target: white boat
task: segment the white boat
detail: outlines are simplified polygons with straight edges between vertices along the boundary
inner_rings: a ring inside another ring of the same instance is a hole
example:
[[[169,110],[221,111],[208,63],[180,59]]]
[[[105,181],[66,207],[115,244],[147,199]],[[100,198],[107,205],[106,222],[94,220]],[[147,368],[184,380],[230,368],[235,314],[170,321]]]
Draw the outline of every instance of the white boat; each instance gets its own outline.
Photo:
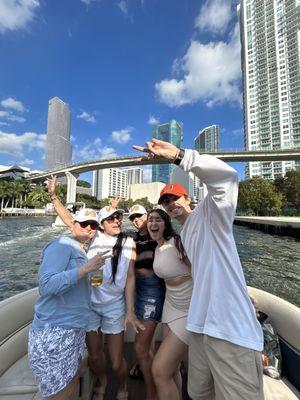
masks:
[[[38,296],[38,289],[36,288],[19,294],[0,302],[0,400],[42,400],[35,383],[28,363],[27,350],[28,331],[33,317],[33,308]],[[284,300],[261,290],[249,288],[249,292],[258,302],[260,309],[268,315],[279,336],[283,363],[283,377],[280,381],[264,375],[265,400],[293,400],[300,399],[300,309]],[[80,376],[80,400],[91,400],[95,379],[88,368],[87,357],[84,358]],[[129,385],[129,399],[134,400],[143,400],[143,382],[130,380]],[[125,336],[125,357],[133,359],[133,348],[132,344],[134,337],[132,330],[128,329]],[[106,399],[113,400],[115,395],[107,393]],[[112,394],[116,386],[110,382]],[[157,340],[161,339],[159,329],[157,335]]]
[[[75,214],[75,212],[81,210],[79,209],[85,208],[85,203],[83,202],[71,202],[66,204],[66,209],[67,209],[73,214]],[[57,215],[55,222],[52,223],[52,227],[66,227],[66,226],[60,217]]]

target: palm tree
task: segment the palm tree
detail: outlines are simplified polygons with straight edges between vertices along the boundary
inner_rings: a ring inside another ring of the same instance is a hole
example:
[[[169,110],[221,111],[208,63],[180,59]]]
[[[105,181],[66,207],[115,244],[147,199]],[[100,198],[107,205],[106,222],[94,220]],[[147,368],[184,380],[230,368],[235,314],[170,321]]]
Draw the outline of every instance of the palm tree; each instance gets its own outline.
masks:
[[[34,188],[34,189],[29,195],[27,200],[32,206],[37,208],[38,207],[45,206],[49,201],[50,203],[50,198],[48,194],[44,189],[43,187],[38,186]]]

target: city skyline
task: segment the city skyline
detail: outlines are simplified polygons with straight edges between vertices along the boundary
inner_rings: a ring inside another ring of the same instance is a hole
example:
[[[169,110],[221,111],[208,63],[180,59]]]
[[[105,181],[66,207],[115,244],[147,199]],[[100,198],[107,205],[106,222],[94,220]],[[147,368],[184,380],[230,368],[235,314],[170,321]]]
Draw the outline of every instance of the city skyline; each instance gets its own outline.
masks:
[[[72,143],[75,162],[116,155],[137,154],[132,149],[132,144],[143,144],[152,137],[152,125],[175,119],[183,126],[183,146],[193,149],[193,139],[201,127],[217,123],[221,128],[221,148],[243,148],[240,53],[239,32],[237,25],[236,2],[222,0],[198,1],[194,0],[182,1],[175,8],[172,1],[158,2],[126,0],[113,2],[73,0],[71,9],[69,2],[21,1],[17,2],[8,2],[0,11],[0,42],[3,54],[0,69],[0,163],[4,165],[20,164],[35,169],[43,170],[48,100],[56,96],[68,103],[72,114]],[[145,180],[149,179],[151,167],[143,167]],[[234,164],[243,178],[244,167]],[[92,174],[87,174],[90,182]]]

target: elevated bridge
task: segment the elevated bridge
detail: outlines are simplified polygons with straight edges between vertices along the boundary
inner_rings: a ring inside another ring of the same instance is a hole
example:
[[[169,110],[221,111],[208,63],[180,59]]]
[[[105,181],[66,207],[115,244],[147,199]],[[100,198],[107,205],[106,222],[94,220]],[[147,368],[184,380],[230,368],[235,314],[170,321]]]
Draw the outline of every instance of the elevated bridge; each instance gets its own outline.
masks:
[[[154,164],[167,164],[169,161],[155,159],[149,160],[141,160],[141,156],[134,156],[130,155],[115,158],[101,159],[62,166],[63,167],[53,170],[47,170],[40,174],[33,175],[26,180],[33,182],[41,182],[55,174],[58,177],[67,176],[67,202],[74,202],[76,198],[76,182],[79,175],[83,173],[95,170],[111,168],[117,168],[133,166],[139,167],[138,166]],[[210,154],[226,162],[255,162],[262,161],[266,162],[277,161],[300,161],[300,148],[298,149],[271,150],[261,151],[245,151],[241,150],[235,151],[224,151],[204,154]]]

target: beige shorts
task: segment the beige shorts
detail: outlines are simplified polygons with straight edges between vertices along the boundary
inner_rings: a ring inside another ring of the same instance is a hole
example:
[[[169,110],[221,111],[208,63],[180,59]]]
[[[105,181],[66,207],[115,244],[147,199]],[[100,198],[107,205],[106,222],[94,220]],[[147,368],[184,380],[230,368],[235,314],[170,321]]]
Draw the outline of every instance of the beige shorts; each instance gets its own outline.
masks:
[[[264,400],[263,389],[262,361],[260,352],[236,345],[227,341],[211,337],[203,334],[191,333],[190,337],[189,352],[188,391],[190,397],[194,400]]]

